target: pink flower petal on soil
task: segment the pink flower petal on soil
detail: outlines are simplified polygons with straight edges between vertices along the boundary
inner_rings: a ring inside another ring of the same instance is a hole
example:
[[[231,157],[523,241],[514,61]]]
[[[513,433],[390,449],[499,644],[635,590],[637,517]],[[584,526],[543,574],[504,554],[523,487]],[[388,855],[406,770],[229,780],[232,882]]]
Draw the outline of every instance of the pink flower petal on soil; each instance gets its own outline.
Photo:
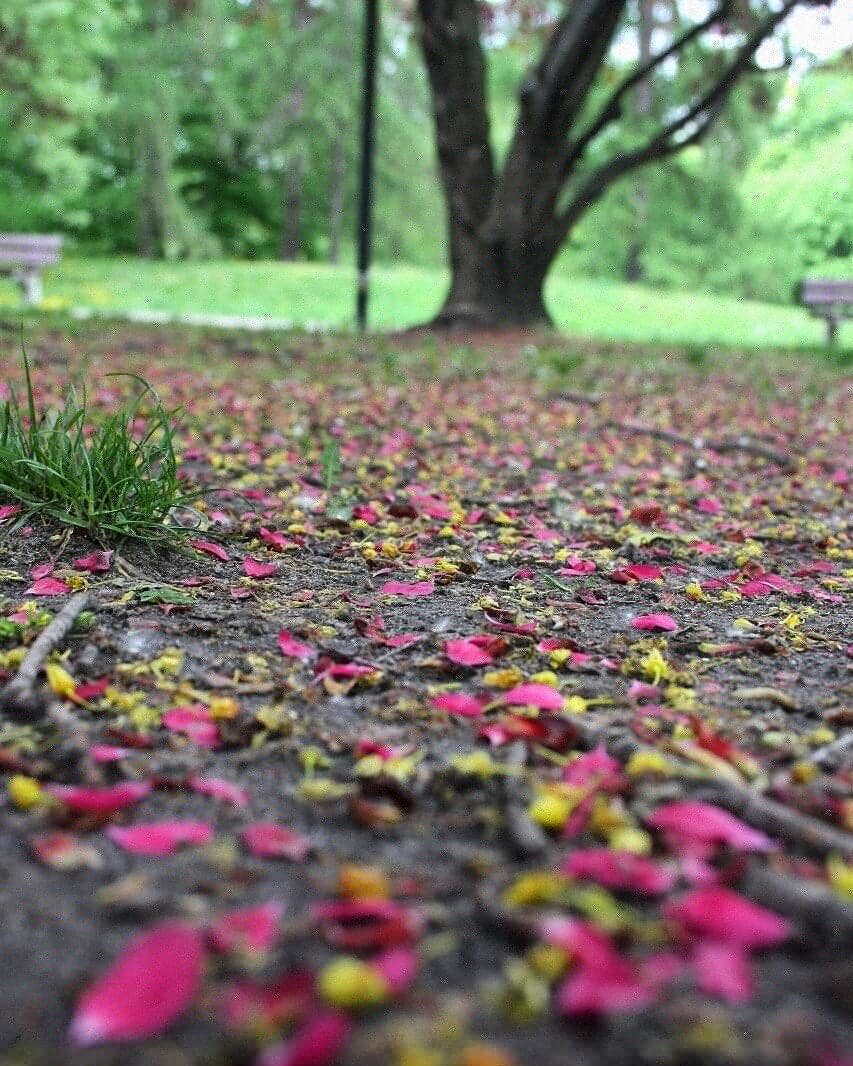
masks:
[[[309,970],[297,970],[287,972],[273,984],[261,984],[247,980],[236,981],[229,985],[221,1002],[220,1012],[224,1022],[230,1028],[250,1028],[259,1024],[267,1028],[279,1027],[287,1021],[302,1017],[310,1007],[314,996],[314,975]]]
[[[110,787],[101,788],[59,785],[45,785],[46,791],[70,810],[79,813],[107,816],[132,806],[152,791],[149,782],[126,782]]]
[[[256,1066],[332,1066],[347,1043],[352,1030],[352,1023],[346,1014],[336,1011],[322,1011],[308,1019],[291,1040],[268,1047],[258,1058]]]
[[[415,951],[407,947],[399,947],[384,952],[372,959],[370,964],[373,969],[381,975],[393,995],[398,996],[405,994],[414,982],[419,968],[419,957]]]
[[[218,747],[221,742],[221,735],[218,725],[212,720],[209,708],[202,704],[195,704],[173,708],[163,715],[163,723],[170,731],[179,733],[186,736],[199,746],[212,749]]]
[[[562,695],[550,686],[537,682],[528,682],[515,687],[506,692],[503,698],[504,703],[514,705],[532,706],[546,710],[557,710],[562,708],[564,701]]]
[[[695,889],[677,901],[667,903],[662,910],[666,917],[677,922],[688,932],[699,936],[752,948],[778,945],[790,935],[790,925],[785,919],[773,912],[757,905],[731,890],[720,886],[709,886]]]
[[[539,924],[539,934],[547,942],[563,948],[582,964],[599,969],[606,968],[619,957],[609,937],[590,923],[577,919],[558,915],[544,918]]]
[[[349,901],[333,901],[315,904],[312,908],[312,915],[320,923],[323,936],[330,945],[349,951],[365,951],[389,948],[412,943],[420,934],[423,924],[421,916],[413,909],[393,900],[365,899]]]
[[[109,763],[120,761],[125,758],[131,753],[131,749],[114,745],[96,744],[89,747],[89,754],[93,761],[98,764]]]
[[[747,825],[726,811],[712,805],[697,801],[677,801],[658,808],[647,820],[648,826],[663,832],[671,844],[678,850],[686,850],[698,853],[715,844],[726,844],[737,849],[747,851],[767,851],[775,849],[775,842],[763,833]]]
[[[637,968],[627,961],[621,959],[604,969],[582,966],[568,977],[559,990],[557,997],[558,1008],[566,1015],[593,1015],[639,1011],[649,1006],[659,998],[659,990],[655,985],[643,979]]]
[[[416,598],[429,596],[433,594],[435,588],[433,580],[410,583],[390,580],[384,583],[380,590],[380,595],[391,596],[398,596],[406,598]]]
[[[114,553],[111,549],[107,551],[96,551],[87,556],[81,557],[74,560],[73,565],[76,569],[92,573],[108,572],[111,568],[112,558]]]
[[[199,551],[216,558],[224,562],[229,561],[230,557],[227,552],[222,546],[215,543],[200,539],[192,539],[189,543]]]
[[[170,820],[140,824],[128,827],[110,826],[104,832],[116,844],[130,853],[157,857],[174,855],[181,846],[208,844],[213,838],[213,827],[208,823],[192,820]]]
[[[464,717],[480,717],[483,713],[484,701],[474,696],[462,693],[443,693],[433,698],[431,702],[433,707]]]
[[[201,982],[204,954],[201,936],[196,930],[180,922],[166,922],[135,939],[107,972],[85,991],[78,1002],[69,1034],[72,1045],[85,1046],[106,1042],[139,1040],[160,1034],[186,1010],[195,996]]]
[[[284,656],[291,658],[296,658],[302,661],[308,661],[316,657],[317,653],[313,648],[306,644],[299,641],[287,630],[281,630],[278,635],[278,645],[281,652]]]
[[[444,652],[447,658],[455,664],[473,667],[487,665],[494,661],[491,654],[471,639],[462,638],[446,640],[444,644]]]
[[[661,568],[652,564],[633,564],[612,572],[608,575],[613,580],[621,583],[636,582],[644,582],[656,580],[663,576]]]
[[[602,744],[596,748],[583,754],[565,766],[561,779],[568,784],[578,785],[588,788],[599,788],[607,790],[619,790],[624,784],[620,763],[608,754]]]
[[[22,508],[20,505],[4,505],[0,507],[0,522],[5,521],[17,514],[21,512]]]
[[[64,595],[70,592],[70,588],[64,581],[50,577],[43,577],[34,581],[32,585],[26,590],[26,594],[31,595],[48,597]]]
[[[274,823],[255,823],[244,828],[239,835],[246,848],[254,855],[261,858],[284,859],[298,862],[304,860],[311,849],[311,841],[299,832]]]
[[[199,794],[211,797],[231,804],[236,807],[248,807],[250,796],[248,790],[227,780],[213,777],[202,777],[194,776],[189,779],[188,783],[191,790]]]
[[[637,616],[631,622],[632,628],[644,631],[658,631],[675,632],[678,628],[677,622],[668,614],[659,613]]]
[[[744,947],[738,944],[713,940],[701,940],[694,946],[693,959],[699,987],[705,992],[732,1004],[748,1003],[754,995],[754,981],[749,956]]]
[[[253,907],[241,908],[227,912],[219,917],[208,929],[208,938],[213,949],[220,952],[247,952],[264,953],[272,947],[280,933],[280,921],[283,910],[281,903],[273,901]]]
[[[266,578],[272,576],[278,572],[280,566],[276,563],[266,563],[256,560],[251,557],[246,557],[243,562],[243,570],[246,575],[253,578]]]
[[[673,886],[674,878],[670,872],[648,858],[628,852],[615,851],[608,848],[596,848],[575,851],[568,856],[561,866],[561,871],[573,877],[590,879],[608,888],[634,891],[646,895],[658,895],[666,892]]]
[[[265,527],[261,527],[259,533],[261,540],[274,550],[283,551],[289,548],[294,548],[299,547],[298,543],[287,538],[283,533],[269,530]]]
[[[76,686],[74,693],[74,699],[86,702],[96,699],[102,695],[110,685],[110,680],[107,676],[96,681],[82,683]]]

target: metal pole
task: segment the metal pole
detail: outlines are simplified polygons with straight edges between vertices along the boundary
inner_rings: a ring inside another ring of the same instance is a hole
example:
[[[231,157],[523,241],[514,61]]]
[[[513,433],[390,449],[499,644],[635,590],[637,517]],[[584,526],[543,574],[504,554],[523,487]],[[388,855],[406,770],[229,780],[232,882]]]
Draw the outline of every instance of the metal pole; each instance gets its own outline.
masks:
[[[373,169],[375,142],[376,65],[378,28],[379,0],[365,0],[361,141],[360,184],[356,241],[357,245],[357,288],[356,317],[358,329],[364,332],[367,322],[368,287],[371,247],[371,235],[373,188]]]

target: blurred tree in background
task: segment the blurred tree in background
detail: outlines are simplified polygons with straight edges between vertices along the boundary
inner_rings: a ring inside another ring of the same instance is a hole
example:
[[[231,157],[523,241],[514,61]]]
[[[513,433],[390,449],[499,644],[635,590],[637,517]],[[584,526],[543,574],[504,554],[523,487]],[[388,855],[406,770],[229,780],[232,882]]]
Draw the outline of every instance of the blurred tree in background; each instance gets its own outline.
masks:
[[[167,258],[237,257],[347,260],[352,257],[360,70],[361,3],[354,0],[5,0],[0,9],[0,230],[66,233],[81,254],[136,254]],[[822,69],[806,69],[794,78],[789,68],[748,81],[736,92],[719,124],[702,144],[613,187],[575,228],[554,269],[613,278],[636,277],[655,285],[705,287],[785,300],[803,272],[851,272],[853,195],[849,180],[853,130],[849,118],[853,71],[849,55]],[[377,160],[376,257],[433,266],[443,262],[444,208],[437,180],[430,101],[409,0],[385,0],[379,76],[379,154]],[[490,0],[481,4],[488,68],[488,106],[492,146],[498,160],[506,154],[517,112],[517,86],[553,26],[554,5],[516,0]],[[657,43],[678,13],[676,0],[631,2],[593,103],[604,98],[645,48]],[[629,143],[676,104],[699,71],[686,60],[637,88],[608,148]]]

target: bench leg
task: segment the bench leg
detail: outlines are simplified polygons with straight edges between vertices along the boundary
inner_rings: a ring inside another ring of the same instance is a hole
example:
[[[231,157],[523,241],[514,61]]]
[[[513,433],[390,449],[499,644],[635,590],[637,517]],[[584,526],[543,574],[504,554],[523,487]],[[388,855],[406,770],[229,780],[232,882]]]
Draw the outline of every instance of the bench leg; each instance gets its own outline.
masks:
[[[832,316],[827,317],[827,345],[832,348],[837,342],[839,320]]]
[[[39,271],[28,271],[18,274],[17,279],[22,288],[27,305],[34,306],[41,303],[43,292],[41,277]]]

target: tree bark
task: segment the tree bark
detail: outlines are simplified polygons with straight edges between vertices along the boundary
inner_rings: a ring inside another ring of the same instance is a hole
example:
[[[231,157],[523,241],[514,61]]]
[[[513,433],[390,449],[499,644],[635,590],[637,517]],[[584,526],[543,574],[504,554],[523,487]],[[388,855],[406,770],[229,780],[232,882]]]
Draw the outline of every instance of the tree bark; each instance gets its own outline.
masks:
[[[343,136],[339,133],[333,141],[330,180],[330,199],[329,242],[328,259],[330,263],[337,264],[340,258],[341,238],[343,226],[344,202],[346,167],[346,154]]]

